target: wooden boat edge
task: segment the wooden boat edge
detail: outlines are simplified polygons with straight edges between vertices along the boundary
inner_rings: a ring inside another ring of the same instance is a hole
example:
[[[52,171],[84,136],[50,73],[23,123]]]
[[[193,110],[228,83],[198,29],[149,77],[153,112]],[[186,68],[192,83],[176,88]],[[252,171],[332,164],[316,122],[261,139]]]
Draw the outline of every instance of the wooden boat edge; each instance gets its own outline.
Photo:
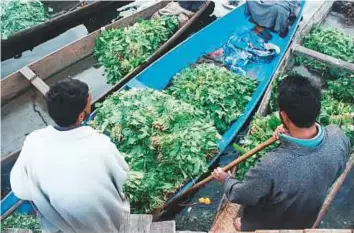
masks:
[[[62,20],[67,18],[80,12],[83,12],[95,7],[99,6],[108,2],[100,0],[87,5],[88,6],[79,7],[71,11],[50,19],[32,27],[18,31],[14,33],[6,39],[1,39],[1,43],[6,43],[14,39],[17,39],[22,36],[25,35],[35,32],[45,27],[46,25],[51,24],[54,22]]]

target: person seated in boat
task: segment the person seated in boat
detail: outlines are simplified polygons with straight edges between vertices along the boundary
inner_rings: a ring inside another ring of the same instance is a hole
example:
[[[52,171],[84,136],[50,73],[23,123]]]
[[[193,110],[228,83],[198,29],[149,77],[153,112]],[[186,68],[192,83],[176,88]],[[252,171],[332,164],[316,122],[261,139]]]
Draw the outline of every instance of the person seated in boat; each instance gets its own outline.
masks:
[[[123,191],[123,185],[128,176],[129,168],[123,157],[108,137],[88,126],[83,126],[82,122],[89,117],[91,100],[88,85],[78,80],[71,79],[58,82],[52,86],[46,95],[46,102],[49,114],[56,124],[33,132],[26,137],[22,150],[11,172],[10,179],[12,191],[20,199],[32,201],[38,210],[38,218],[44,231],[49,232],[118,232],[122,220],[119,216],[130,212],[130,205]]]
[[[298,1],[290,0],[274,1],[276,0],[246,0],[246,15],[251,16],[251,19],[260,26],[270,29],[278,33],[281,37],[285,37],[289,30],[289,28],[296,18],[299,10],[299,6]]]
[[[219,181],[224,182],[224,189],[227,199],[244,207],[240,218],[235,218],[235,226],[237,230],[248,231],[253,231],[257,229],[300,229],[311,228],[315,221],[325,198],[327,192],[331,185],[344,169],[350,152],[350,141],[338,126],[332,125],[325,127],[315,122],[320,113],[321,103],[320,90],[307,79],[301,76],[296,75],[285,78],[280,84],[278,100],[279,114],[283,124],[277,128],[273,136],[280,140],[280,146],[263,156],[255,166],[249,170],[242,182],[219,168],[215,169],[212,173],[213,177]]]

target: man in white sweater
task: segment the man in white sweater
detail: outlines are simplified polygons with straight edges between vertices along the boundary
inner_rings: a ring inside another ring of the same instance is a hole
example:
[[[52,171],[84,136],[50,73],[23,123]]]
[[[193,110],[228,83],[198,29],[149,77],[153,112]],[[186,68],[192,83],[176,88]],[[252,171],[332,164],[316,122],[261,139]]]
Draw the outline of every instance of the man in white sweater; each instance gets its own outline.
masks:
[[[129,203],[123,192],[123,184],[127,180],[129,168],[124,159],[115,146],[108,137],[88,126],[81,126],[82,122],[86,119],[90,112],[90,98],[87,84],[77,80],[60,81],[52,86],[46,96],[47,107],[51,118],[56,122],[57,126],[51,126],[32,132],[26,139],[20,155],[11,172],[11,187],[16,196],[21,199],[33,201],[39,212],[39,217],[43,230],[47,232],[118,232],[121,225],[121,215],[130,211]]]

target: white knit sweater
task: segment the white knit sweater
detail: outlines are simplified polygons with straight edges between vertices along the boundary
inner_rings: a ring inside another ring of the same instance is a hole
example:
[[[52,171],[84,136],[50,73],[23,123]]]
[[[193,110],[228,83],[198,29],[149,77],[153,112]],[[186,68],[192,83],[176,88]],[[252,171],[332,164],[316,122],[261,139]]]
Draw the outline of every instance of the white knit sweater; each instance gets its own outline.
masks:
[[[127,200],[123,193],[123,185],[127,178],[129,169],[124,159],[115,146],[108,137],[87,126],[80,127],[66,131],[60,131],[50,126],[32,133],[27,137],[20,155],[11,172],[11,187],[16,196],[22,199],[33,201],[38,209],[42,216],[41,221],[42,226],[46,231],[53,232],[60,230],[64,232],[117,232],[121,224],[119,215],[129,212],[130,208]]]

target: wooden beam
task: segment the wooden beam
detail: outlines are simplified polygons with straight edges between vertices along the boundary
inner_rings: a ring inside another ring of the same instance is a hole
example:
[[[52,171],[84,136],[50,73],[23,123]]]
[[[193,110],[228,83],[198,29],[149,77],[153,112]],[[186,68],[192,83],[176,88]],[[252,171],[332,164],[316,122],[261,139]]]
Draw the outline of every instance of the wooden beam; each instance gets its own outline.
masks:
[[[307,48],[302,46],[298,44],[295,44],[292,48],[293,52],[296,54],[305,56],[324,63],[330,66],[331,66],[347,70],[347,71],[352,72],[354,73],[354,63],[350,63],[321,53]]]
[[[116,216],[120,218],[121,218],[122,225],[119,232],[124,233],[144,232],[149,232],[152,220],[152,215],[136,214],[125,214],[121,216]]]
[[[27,80],[31,82],[33,86],[34,86],[44,95],[48,92],[50,88],[49,87],[44,81],[29,68],[26,66],[21,69],[20,72]]]
[[[150,233],[175,233],[175,221],[163,221],[159,222],[153,222],[150,227]]]
[[[28,229],[14,229],[10,228],[12,229],[5,229],[1,231],[4,233],[33,233],[33,231]]]

